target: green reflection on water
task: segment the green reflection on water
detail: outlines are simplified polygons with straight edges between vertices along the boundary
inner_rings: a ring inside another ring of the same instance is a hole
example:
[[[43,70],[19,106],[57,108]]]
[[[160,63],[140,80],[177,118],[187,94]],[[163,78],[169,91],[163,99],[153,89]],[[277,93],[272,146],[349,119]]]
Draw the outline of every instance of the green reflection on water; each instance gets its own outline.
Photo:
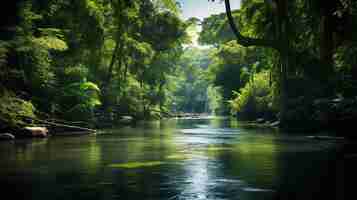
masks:
[[[120,198],[121,199],[169,199],[173,197],[177,199],[240,199],[244,200],[259,199],[272,199],[270,193],[260,189],[276,190],[281,185],[287,185],[282,190],[290,189],[295,192],[296,187],[295,180],[299,179],[301,184],[305,177],[306,172],[310,171],[310,176],[318,174],[320,169],[327,165],[316,159],[325,155],[321,151],[324,147],[325,143],[318,144],[299,139],[292,138],[288,139],[272,132],[263,132],[259,130],[248,130],[239,128],[239,122],[219,119],[205,120],[171,120],[163,122],[151,122],[132,128],[117,129],[94,136],[51,138],[47,140],[33,140],[0,146],[0,152],[2,171],[0,175],[5,175],[18,184],[25,177],[29,184],[36,185],[27,194],[34,194],[33,199],[42,199],[51,195],[57,199],[82,199],[91,200]],[[181,133],[181,129],[196,129],[191,133]],[[42,184],[46,189],[36,186]],[[15,189],[27,187],[10,187]],[[315,171],[310,170],[315,167]],[[3,178],[3,182],[8,181]]]
[[[278,172],[277,168],[278,164],[278,152],[279,146],[275,142],[273,136],[269,135],[265,135],[263,136],[258,136],[242,138],[239,143],[234,144],[234,149],[232,153],[233,157],[233,160],[237,160],[234,165],[233,170],[249,182],[266,186],[270,186],[275,183],[278,176]]]
[[[207,148],[208,153],[209,152],[213,152],[226,151],[232,150],[232,147],[228,147],[220,146],[209,145]]]
[[[184,160],[192,158],[192,156],[186,154],[180,153],[182,154],[173,154],[166,157],[166,159],[177,160]]]
[[[92,138],[88,143],[86,148],[84,148],[79,152],[80,154],[81,159],[80,160],[81,164],[87,168],[87,172],[90,174],[94,174],[99,170],[103,155],[102,154],[102,146],[97,143],[96,138]]]
[[[116,168],[126,168],[130,169],[131,168],[135,168],[148,167],[157,166],[165,163],[161,161],[152,161],[150,162],[134,162],[124,163],[112,164],[108,165],[109,167]]]

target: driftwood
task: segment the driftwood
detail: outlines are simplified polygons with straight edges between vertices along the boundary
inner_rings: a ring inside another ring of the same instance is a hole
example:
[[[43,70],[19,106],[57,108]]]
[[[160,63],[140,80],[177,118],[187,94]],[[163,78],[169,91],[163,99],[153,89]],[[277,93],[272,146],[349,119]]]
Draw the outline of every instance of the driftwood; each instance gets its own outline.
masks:
[[[68,132],[59,132],[54,135],[59,136],[78,136],[87,135],[91,133],[92,133],[94,132],[80,131],[72,131]]]
[[[57,123],[44,120],[37,119],[33,118],[29,118],[32,120],[40,123],[46,126],[49,126],[49,128],[55,130],[54,132],[83,132],[92,133],[96,132],[96,130],[83,127],[73,125],[69,125],[61,123]]]
[[[84,125],[84,127],[88,126],[87,127],[91,125],[87,122],[79,121],[67,121],[59,119],[52,118],[47,120],[46,121],[54,123],[63,124],[76,126],[83,127]]]

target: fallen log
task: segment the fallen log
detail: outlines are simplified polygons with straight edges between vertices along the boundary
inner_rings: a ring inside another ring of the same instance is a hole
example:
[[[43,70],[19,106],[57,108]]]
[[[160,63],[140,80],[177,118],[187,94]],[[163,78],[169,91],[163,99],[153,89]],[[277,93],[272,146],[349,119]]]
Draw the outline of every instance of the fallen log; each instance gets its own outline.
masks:
[[[88,127],[91,125],[87,122],[79,121],[67,121],[59,119],[51,118],[52,119],[48,119],[45,121],[56,123],[70,125],[82,127]]]
[[[53,130],[55,130],[50,132],[78,132],[82,131],[84,132],[93,133],[97,131],[94,129],[87,128],[73,125],[69,125],[60,123],[50,122],[49,121],[32,118],[30,119],[37,122],[38,122],[44,125],[49,126],[48,128]]]
[[[54,135],[58,136],[79,136],[91,134],[93,132],[81,131],[74,131],[70,132],[59,132]]]

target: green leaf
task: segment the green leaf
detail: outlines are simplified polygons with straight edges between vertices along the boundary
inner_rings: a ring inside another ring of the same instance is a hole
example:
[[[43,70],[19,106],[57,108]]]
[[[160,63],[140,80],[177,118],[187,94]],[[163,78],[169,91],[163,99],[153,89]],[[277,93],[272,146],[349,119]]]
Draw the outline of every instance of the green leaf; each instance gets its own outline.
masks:
[[[91,90],[99,92],[101,91],[100,89],[95,83],[91,82],[85,82],[80,84],[80,89],[83,90]]]
[[[34,43],[47,49],[60,51],[64,51],[68,49],[68,47],[65,41],[62,40],[55,37],[49,36],[43,36],[45,37],[41,37],[32,39],[32,40]]]

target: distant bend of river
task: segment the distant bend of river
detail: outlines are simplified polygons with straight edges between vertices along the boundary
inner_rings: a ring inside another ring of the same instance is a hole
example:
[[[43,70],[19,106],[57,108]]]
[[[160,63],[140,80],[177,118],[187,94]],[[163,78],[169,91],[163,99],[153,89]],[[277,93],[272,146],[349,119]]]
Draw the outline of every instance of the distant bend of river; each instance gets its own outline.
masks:
[[[132,127],[101,131],[95,135],[63,137],[51,137],[46,139],[24,140],[0,143],[0,185],[2,196],[20,199],[33,200],[104,200],[108,199],[137,200],[240,200],[317,199],[326,194],[331,200],[343,195],[342,183],[344,179],[342,171],[343,163],[337,154],[338,144],[332,141],[318,141],[309,139],[302,135],[289,135],[261,129],[243,129],[236,120],[221,118],[206,118],[204,119],[173,119],[165,121],[149,122]]]

